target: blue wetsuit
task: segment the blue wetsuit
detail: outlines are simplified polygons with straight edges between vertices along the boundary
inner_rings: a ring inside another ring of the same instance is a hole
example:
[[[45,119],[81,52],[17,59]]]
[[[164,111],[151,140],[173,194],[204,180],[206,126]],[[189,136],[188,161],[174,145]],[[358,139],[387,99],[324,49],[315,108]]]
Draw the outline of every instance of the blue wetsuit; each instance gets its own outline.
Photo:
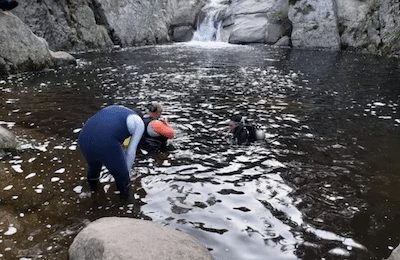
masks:
[[[80,149],[88,164],[88,171],[87,175],[89,184],[92,189],[98,181],[102,165],[107,168],[114,178],[118,189],[122,196],[127,196],[129,191],[129,182],[130,184],[129,171],[134,163],[137,147],[144,131],[144,124],[137,112],[126,107],[113,105],[102,109],[98,112],[87,121],[81,130],[78,141]],[[131,136],[131,141],[128,147],[126,156],[121,144],[127,138]]]

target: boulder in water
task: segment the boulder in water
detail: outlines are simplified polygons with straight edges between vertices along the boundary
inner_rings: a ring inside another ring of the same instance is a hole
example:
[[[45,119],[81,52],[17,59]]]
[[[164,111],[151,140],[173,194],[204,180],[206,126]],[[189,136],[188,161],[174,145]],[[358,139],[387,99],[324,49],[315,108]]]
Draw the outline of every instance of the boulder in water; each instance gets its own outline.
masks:
[[[51,57],[52,57],[55,64],[59,66],[71,64],[76,64],[76,59],[70,54],[66,52],[60,51],[56,52],[50,51]]]
[[[94,221],[81,231],[75,238],[69,250],[69,259],[72,260],[84,259],[89,260],[109,260],[113,259],[146,260],[158,259],[203,260],[210,260],[212,257],[208,250],[192,237],[188,235],[178,231],[166,228],[152,222],[130,218],[106,217]]]

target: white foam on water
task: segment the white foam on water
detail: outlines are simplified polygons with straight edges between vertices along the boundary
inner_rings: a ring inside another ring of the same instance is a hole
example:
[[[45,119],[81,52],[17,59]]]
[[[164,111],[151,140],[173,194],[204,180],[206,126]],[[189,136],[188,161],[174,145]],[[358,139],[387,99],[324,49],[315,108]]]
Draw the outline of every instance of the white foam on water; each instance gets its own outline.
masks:
[[[75,151],[77,147],[76,145],[72,145],[67,148],[70,150]]]
[[[358,243],[352,239],[351,238],[347,238],[340,236],[328,231],[322,230],[317,229],[307,225],[306,231],[312,233],[318,237],[323,239],[328,240],[341,241],[344,245],[353,247],[361,249],[366,250],[366,249],[362,244]]]
[[[65,172],[65,168],[61,168],[55,171],[56,174],[61,174]]]
[[[107,185],[104,185],[103,189],[105,193],[107,193],[110,187],[110,184],[105,184]]]
[[[171,46],[176,45],[180,45],[184,46],[200,48],[209,49],[215,49],[234,48],[250,48],[251,46],[244,45],[240,45],[232,44],[225,42],[219,42],[199,41],[189,41],[191,42],[177,43],[176,43]]]
[[[25,178],[26,179],[32,178],[32,177],[36,176],[36,173],[32,173],[28,174]]]
[[[268,166],[274,168],[286,168],[286,166],[280,162],[275,159],[271,158],[273,159],[268,159],[262,162],[262,165]]]
[[[57,146],[55,146],[54,149],[58,149],[61,150],[66,148],[60,145]]]
[[[60,178],[58,177],[52,177],[51,180],[51,182],[56,182],[60,180]]]
[[[76,128],[78,129],[74,129],[73,132],[73,133],[77,133],[81,131],[81,128]]]
[[[384,106],[387,104],[380,102],[374,102],[373,105],[378,106]]]
[[[31,158],[27,161],[30,163],[34,161],[35,160],[37,159],[34,157],[32,158]]]
[[[333,255],[337,255],[340,256],[349,257],[350,255],[350,253],[346,250],[342,248],[336,248],[329,250],[328,254],[329,253]]]
[[[4,186],[3,190],[7,191],[12,189],[13,187],[13,185],[9,185],[5,187]]]
[[[171,163],[166,160],[164,160],[162,164],[164,166],[171,166]]]
[[[9,226],[7,231],[3,233],[5,234],[4,235],[8,236],[13,235],[16,233],[17,233],[17,229],[15,227],[11,226]]]
[[[77,193],[78,193],[78,194],[82,192],[82,189],[83,187],[79,185],[77,186],[72,190]]]
[[[42,193],[44,188],[43,184],[39,184],[41,185],[36,186],[36,188],[34,189],[36,193],[40,194],[41,193]]]
[[[22,173],[23,171],[21,167],[21,165],[12,165],[11,167],[14,171],[18,173]]]

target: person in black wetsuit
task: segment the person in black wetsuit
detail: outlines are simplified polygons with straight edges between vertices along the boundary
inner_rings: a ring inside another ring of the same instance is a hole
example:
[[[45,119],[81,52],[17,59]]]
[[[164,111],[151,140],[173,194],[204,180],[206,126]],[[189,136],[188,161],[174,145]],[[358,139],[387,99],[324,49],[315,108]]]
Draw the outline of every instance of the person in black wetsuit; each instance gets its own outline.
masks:
[[[145,150],[149,152],[156,152],[169,150],[168,139],[171,139],[175,137],[175,132],[173,128],[168,123],[167,119],[161,117],[162,111],[163,113],[163,108],[161,104],[157,102],[151,102],[147,107],[147,113],[143,117],[143,121],[145,126],[145,130],[141,140],[139,144],[139,148]]]
[[[18,2],[14,0],[0,0],[0,9],[4,11],[9,11],[13,9],[18,6]]]
[[[236,114],[231,117],[231,118],[229,122],[230,131],[232,134],[232,144],[241,145],[247,145],[258,140],[263,140],[265,139],[265,135],[264,131],[258,129],[254,126],[252,125],[246,124],[244,119],[241,115],[237,114]]]

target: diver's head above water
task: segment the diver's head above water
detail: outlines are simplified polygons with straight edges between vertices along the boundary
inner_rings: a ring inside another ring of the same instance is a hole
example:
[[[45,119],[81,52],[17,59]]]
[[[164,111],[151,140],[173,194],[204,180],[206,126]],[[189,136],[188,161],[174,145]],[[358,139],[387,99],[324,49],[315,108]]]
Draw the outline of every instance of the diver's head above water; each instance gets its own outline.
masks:
[[[236,114],[234,115],[230,118],[230,119],[229,123],[228,123],[231,130],[235,129],[235,128],[241,124],[243,124],[244,119],[243,118],[240,114]]]
[[[163,109],[162,105],[158,102],[152,102],[147,105],[147,112],[151,117],[156,119],[160,118],[163,111]]]

